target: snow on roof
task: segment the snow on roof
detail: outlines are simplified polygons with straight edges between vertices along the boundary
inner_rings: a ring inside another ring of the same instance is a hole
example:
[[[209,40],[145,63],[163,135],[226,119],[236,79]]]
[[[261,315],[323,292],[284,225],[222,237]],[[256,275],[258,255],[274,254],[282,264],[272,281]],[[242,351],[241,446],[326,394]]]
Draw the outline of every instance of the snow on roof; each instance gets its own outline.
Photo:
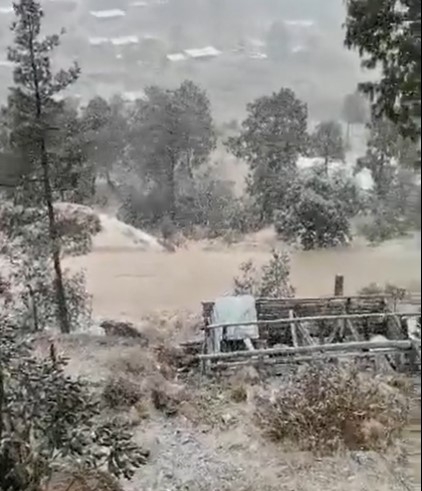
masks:
[[[268,58],[267,54],[259,52],[253,52],[248,56],[252,59],[258,59],[263,60]]]
[[[181,53],[171,53],[173,54],[169,54],[166,56],[168,60],[174,62],[183,61],[187,59],[187,57],[185,54]]]
[[[14,10],[13,6],[9,6],[7,7],[0,7],[0,14],[11,14],[15,11]]]
[[[106,19],[122,17],[123,17],[127,14],[123,10],[117,9],[112,9],[110,10],[89,11],[91,15],[97,18]]]
[[[110,39],[105,37],[91,37],[93,38],[89,38],[89,44],[95,46],[97,46],[109,43],[110,41]]]
[[[218,56],[222,54],[221,51],[220,51],[215,48],[211,46],[210,46],[200,49],[188,49],[184,51],[189,57],[194,58],[210,57],[214,57]]]
[[[111,39],[111,43],[115,46],[120,46],[134,44],[138,44],[139,40],[138,36],[132,35],[128,35],[130,36],[124,36],[113,38]]]
[[[149,6],[149,3],[145,1],[143,1],[137,0],[139,1],[134,1],[130,3],[130,6],[133,7],[145,7]]]

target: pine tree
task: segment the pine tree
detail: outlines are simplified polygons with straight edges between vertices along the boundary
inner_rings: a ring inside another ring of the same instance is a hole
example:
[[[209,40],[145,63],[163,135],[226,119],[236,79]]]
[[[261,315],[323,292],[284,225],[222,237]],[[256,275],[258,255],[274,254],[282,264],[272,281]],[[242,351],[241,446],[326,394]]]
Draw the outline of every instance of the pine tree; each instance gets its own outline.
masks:
[[[53,35],[42,38],[40,34],[44,14],[39,2],[32,0],[21,0],[14,4],[16,20],[11,27],[14,34],[14,44],[9,49],[7,58],[15,64],[14,75],[15,86],[10,89],[9,101],[8,105],[14,121],[14,142],[21,152],[27,172],[21,178],[21,191],[39,193],[46,208],[49,226],[49,243],[54,268],[56,297],[58,316],[61,332],[70,333],[70,324],[63,280],[59,234],[54,209],[54,192],[53,183],[54,167],[57,163],[53,161],[49,148],[49,142],[54,131],[49,124],[49,116],[57,107],[56,96],[78,79],[79,69],[77,65],[53,74],[51,66],[51,51],[60,44],[60,35]]]
[[[360,89],[371,97],[373,114],[377,117],[386,117],[399,126],[402,136],[411,137],[417,141],[420,137],[421,99],[421,0],[347,0],[346,34],[345,43],[348,48],[357,49],[363,58],[362,66],[367,69],[381,68],[381,76],[379,80],[360,84]]]

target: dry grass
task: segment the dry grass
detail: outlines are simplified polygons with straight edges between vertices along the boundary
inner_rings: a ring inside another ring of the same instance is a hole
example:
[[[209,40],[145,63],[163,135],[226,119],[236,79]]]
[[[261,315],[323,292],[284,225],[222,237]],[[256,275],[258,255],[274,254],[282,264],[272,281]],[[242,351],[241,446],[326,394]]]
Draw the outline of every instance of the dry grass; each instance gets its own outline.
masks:
[[[169,343],[162,343],[155,347],[154,352],[159,370],[167,379],[174,379],[181,372],[197,366],[196,358],[192,355],[188,355],[181,347],[173,345]]]
[[[123,491],[122,487],[114,477],[105,472],[97,470],[78,470],[76,471],[58,473],[54,475],[49,485],[45,489],[45,491]]]
[[[395,437],[403,428],[407,421],[409,404],[406,395],[379,376],[367,373],[361,373],[352,366],[344,367],[313,365],[294,376],[284,386],[271,395],[258,396],[256,402],[256,415],[259,426],[263,429],[266,436],[275,441],[291,441],[301,449],[321,453],[326,453],[346,448],[354,450],[377,450],[384,449],[390,445]]]
[[[119,374],[126,377],[140,378],[156,372],[158,371],[158,367],[157,362],[154,358],[151,353],[138,346],[134,346],[120,351],[108,361],[108,366],[111,367],[112,373]]]
[[[167,416],[173,416],[177,414],[182,403],[187,402],[190,398],[190,394],[184,386],[175,383],[171,383],[163,378],[158,376],[155,376],[149,380],[151,400],[155,409],[163,413]]]
[[[231,400],[237,403],[239,403],[247,401],[248,397],[248,391],[246,386],[244,385],[239,385],[232,387],[230,394],[231,398]]]
[[[140,385],[126,378],[120,377],[110,377],[107,382],[103,390],[102,397],[104,401],[110,409],[125,408],[130,408],[139,402],[143,396]]]

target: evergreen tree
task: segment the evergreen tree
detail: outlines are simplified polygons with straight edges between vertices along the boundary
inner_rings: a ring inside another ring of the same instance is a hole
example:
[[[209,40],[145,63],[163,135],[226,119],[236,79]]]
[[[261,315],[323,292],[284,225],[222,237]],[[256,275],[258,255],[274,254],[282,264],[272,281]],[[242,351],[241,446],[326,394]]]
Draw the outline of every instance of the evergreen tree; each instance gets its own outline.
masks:
[[[421,96],[421,0],[347,0],[346,36],[345,43],[348,48],[357,48],[364,58],[362,64],[364,68],[371,69],[381,67],[382,73],[381,79],[374,82],[368,82],[361,84],[360,88],[371,97],[373,104],[372,109],[376,117],[384,116],[399,126],[402,136],[410,136],[415,139],[420,138]]]
[[[287,191],[296,178],[298,157],[307,151],[309,140],[307,132],[307,105],[299,100],[291,89],[283,88],[277,93],[259,98],[247,106],[247,117],[242,123],[242,128],[239,136],[229,138],[228,147],[236,157],[243,160],[249,165],[250,171],[248,182],[248,192],[259,208],[261,221],[265,223],[271,223],[274,210],[281,208],[286,204]]]
[[[54,208],[54,182],[55,168],[58,164],[52,151],[55,128],[51,128],[51,115],[57,111],[57,95],[78,79],[79,69],[77,65],[53,74],[51,67],[51,51],[59,45],[60,39],[59,35],[41,36],[43,13],[40,3],[34,0],[21,0],[14,4],[16,19],[11,28],[14,34],[14,44],[9,48],[8,59],[16,65],[13,72],[15,86],[10,89],[8,108],[12,122],[11,145],[17,149],[25,164],[26,172],[21,176],[20,185],[15,197],[22,197],[24,201],[30,196],[40,197],[47,213],[49,228],[49,245],[54,268],[56,297],[58,316],[61,331],[65,333],[70,331],[69,317],[63,281],[60,240]]]

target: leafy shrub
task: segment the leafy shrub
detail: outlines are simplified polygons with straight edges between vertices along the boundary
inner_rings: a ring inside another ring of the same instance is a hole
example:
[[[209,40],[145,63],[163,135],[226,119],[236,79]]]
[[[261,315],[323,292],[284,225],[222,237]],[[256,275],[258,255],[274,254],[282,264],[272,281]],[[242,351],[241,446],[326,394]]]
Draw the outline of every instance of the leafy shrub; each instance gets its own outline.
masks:
[[[363,224],[358,230],[359,234],[366,238],[371,244],[376,244],[399,237],[405,236],[409,231],[409,227],[405,219],[397,214],[395,210],[386,207],[381,203],[379,203],[376,212],[370,217],[369,222]]]
[[[307,367],[288,381],[273,394],[258,397],[256,403],[256,414],[258,423],[269,438],[275,441],[288,441],[298,445],[300,449],[325,453],[344,448],[355,449],[384,449],[405,425],[408,413],[408,406],[406,397],[380,377],[367,373],[359,373],[357,369],[352,367],[329,366],[316,364]]]
[[[234,295],[240,295],[249,294],[258,297],[290,297],[294,295],[294,289],[290,283],[290,260],[288,255],[282,251],[273,250],[269,262],[263,265],[259,271],[256,268],[252,261],[248,261],[240,265],[241,275],[234,278]]]
[[[396,300],[403,300],[407,293],[406,289],[390,283],[387,283],[383,286],[375,283],[371,283],[359,290],[359,295],[382,295],[384,294],[390,296]]]
[[[19,491],[38,491],[55,470],[78,463],[82,468],[104,470],[117,477],[132,478],[135,469],[145,463],[148,453],[133,443],[131,433],[128,426],[113,419],[103,420],[100,413],[100,401],[91,393],[87,384],[82,380],[73,380],[64,373],[65,361],[54,356],[47,359],[39,359],[32,356],[31,346],[21,334],[21,329],[8,323],[1,323],[0,328],[0,483],[0,489]]]

